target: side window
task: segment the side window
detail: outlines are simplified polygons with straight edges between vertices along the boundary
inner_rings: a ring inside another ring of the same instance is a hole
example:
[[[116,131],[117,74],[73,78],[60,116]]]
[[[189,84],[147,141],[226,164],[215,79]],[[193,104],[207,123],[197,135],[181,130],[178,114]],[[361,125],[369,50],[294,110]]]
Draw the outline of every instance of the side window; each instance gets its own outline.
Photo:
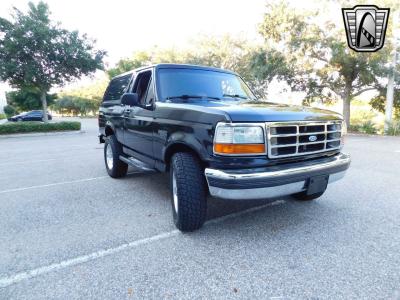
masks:
[[[107,88],[102,101],[106,101],[119,100],[122,95],[126,90],[128,86],[130,79],[132,75],[131,74],[121,77],[115,78],[110,82],[108,88]]]
[[[151,71],[145,71],[143,72],[138,74],[137,78],[134,85],[133,92],[138,94],[139,101],[142,105],[146,105],[146,100],[150,85],[151,81],[152,73]]]

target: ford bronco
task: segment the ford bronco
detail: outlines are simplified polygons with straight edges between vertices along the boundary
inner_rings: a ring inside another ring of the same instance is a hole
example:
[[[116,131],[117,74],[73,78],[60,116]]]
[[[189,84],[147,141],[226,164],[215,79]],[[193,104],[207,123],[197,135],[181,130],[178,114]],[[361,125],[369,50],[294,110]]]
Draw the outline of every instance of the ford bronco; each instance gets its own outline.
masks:
[[[343,177],[350,164],[350,157],[341,152],[346,127],[341,115],[327,110],[265,102],[257,99],[250,89],[238,74],[227,70],[193,65],[161,64],[136,70],[114,77],[107,87],[99,113],[99,139],[104,145],[105,168],[112,178],[125,177],[129,165],[142,169],[169,173],[173,217],[176,227],[182,231],[192,231],[201,227],[206,220],[207,195],[231,200],[268,198],[289,195],[299,200],[310,200],[320,197],[326,189],[328,184]]]

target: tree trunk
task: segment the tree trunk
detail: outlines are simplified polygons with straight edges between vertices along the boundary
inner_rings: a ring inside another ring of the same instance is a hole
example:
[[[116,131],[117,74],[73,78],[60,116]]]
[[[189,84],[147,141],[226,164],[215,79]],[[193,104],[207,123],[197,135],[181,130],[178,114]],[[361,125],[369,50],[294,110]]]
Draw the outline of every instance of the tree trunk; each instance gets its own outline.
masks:
[[[41,98],[43,113],[43,122],[47,123],[48,122],[47,107],[46,91],[42,91],[41,94],[40,98]]]
[[[351,115],[350,111],[351,93],[351,83],[350,85],[346,85],[345,92],[344,90],[343,105],[343,116],[347,126],[348,128],[350,125],[350,115]]]

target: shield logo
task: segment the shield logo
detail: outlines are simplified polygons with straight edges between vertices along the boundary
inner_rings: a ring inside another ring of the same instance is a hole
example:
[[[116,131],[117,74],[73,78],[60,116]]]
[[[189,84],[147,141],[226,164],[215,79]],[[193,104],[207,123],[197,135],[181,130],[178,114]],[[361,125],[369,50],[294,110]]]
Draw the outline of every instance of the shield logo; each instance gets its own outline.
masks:
[[[351,49],[360,52],[372,52],[377,51],[382,48],[384,44],[385,36],[390,9],[388,8],[381,8],[381,9],[374,5],[358,5],[351,8],[342,8],[342,12],[345,26],[348,45]]]

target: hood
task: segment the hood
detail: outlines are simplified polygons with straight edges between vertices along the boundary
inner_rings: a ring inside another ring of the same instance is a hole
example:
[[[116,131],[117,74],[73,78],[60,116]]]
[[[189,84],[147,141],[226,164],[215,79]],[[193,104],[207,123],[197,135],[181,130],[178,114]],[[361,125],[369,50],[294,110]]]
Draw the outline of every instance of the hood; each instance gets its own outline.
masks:
[[[338,113],[332,111],[316,108],[301,106],[296,106],[276,103],[256,101],[250,102],[243,102],[239,103],[235,102],[222,102],[212,101],[205,105],[210,108],[222,111],[229,115],[230,119],[234,122],[263,122],[294,121],[317,121],[342,119],[342,116]]]

